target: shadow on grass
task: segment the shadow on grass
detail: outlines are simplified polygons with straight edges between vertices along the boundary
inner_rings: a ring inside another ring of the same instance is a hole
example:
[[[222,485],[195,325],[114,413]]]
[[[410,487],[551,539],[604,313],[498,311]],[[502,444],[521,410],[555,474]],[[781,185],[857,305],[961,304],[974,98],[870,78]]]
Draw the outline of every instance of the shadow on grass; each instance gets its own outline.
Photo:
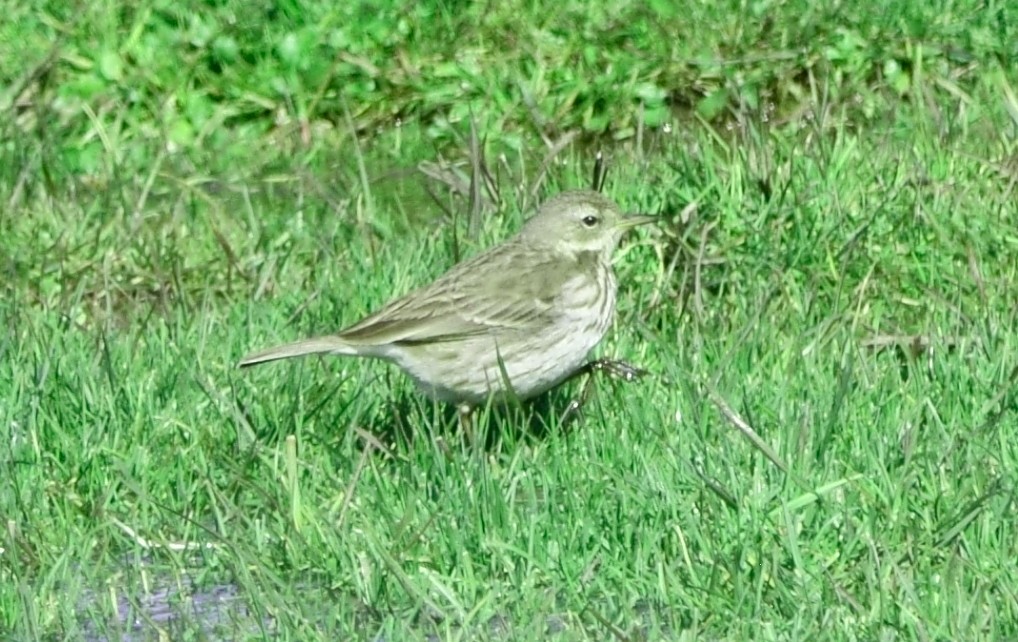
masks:
[[[386,411],[370,428],[370,433],[382,443],[409,446],[421,439],[439,440],[447,444],[456,444],[490,453],[514,448],[521,444],[541,441],[557,434],[568,434],[583,429],[587,422],[596,420],[601,410],[596,392],[601,387],[605,393],[614,388],[609,381],[598,381],[601,377],[586,375],[579,385],[563,385],[530,400],[495,401],[467,412],[455,405],[431,400],[412,390],[404,389],[385,405]]]

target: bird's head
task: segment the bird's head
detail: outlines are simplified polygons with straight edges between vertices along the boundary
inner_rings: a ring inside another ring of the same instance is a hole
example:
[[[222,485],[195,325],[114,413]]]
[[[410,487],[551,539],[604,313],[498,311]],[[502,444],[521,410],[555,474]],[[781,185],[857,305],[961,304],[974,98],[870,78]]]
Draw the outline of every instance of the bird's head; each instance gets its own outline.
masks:
[[[527,221],[520,233],[524,241],[536,245],[547,245],[551,250],[574,256],[593,253],[609,258],[619,242],[623,233],[630,228],[655,221],[654,217],[638,215],[624,215],[615,202],[601,194],[590,190],[575,190],[560,193],[544,202],[533,217]]]

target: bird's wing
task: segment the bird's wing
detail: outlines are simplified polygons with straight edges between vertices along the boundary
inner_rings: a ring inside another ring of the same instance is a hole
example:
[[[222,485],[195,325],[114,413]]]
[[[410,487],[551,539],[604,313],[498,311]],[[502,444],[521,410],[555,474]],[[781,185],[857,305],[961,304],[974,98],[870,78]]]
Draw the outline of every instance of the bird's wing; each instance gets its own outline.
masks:
[[[395,300],[382,309],[339,333],[340,338],[353,344],[376,345],[395,343],[411,344],[453,341],[506,329],[526,330],[531,327],[538,327],[554,313],[553,304],[568,274],[566,270],[556,268],[550,259],[533,257],[537,260],[519,261],[518,252],[507,251],[505,245],[497,247],[456,266],[431,284]],[[512,262],[528,264],[528,272],[522,272]]]

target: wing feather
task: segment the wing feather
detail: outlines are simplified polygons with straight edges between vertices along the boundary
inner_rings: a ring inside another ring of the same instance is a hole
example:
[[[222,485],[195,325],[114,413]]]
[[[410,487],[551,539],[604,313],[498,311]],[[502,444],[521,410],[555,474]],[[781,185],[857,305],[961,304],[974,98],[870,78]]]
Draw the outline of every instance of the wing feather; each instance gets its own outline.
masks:
[[[528,251],[510,241],[455,266],[431,284],[403,296],[356,324],[340,332],[339,337],[353,344],[370,345],[453,341],[501,330],[524,330],[531,327],[539,327],[542,321],[550,321],[554,313],[554,303],[571,271],[561,260]],[[519,270],[521,263],[533,267],[525,272]]]

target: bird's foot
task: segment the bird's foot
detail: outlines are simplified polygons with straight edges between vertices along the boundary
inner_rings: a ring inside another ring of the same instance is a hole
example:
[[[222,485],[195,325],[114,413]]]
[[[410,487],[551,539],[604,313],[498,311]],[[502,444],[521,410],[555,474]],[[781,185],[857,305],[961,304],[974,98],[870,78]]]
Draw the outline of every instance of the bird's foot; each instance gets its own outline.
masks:
[[[642,378],[649,374],[647,370],[632,365],[624,361],[602,358],[587,363],[581,368],[588,373],[603,372],[615,378],[620,379],[626,382],[632,382]]]
[[[626,383],[636,381],[648,375],[648,371],[620,360],[601,358],[586,363],[566,379],[570,380],[583,375],[589,375],[582,386],[579,397],[570,402],[560,418],[560,425],[565,426],[581,417],[583,407],[589,400],[593,392],[593,375],[597,373],[604,373],[616,379],[620,379]]]

